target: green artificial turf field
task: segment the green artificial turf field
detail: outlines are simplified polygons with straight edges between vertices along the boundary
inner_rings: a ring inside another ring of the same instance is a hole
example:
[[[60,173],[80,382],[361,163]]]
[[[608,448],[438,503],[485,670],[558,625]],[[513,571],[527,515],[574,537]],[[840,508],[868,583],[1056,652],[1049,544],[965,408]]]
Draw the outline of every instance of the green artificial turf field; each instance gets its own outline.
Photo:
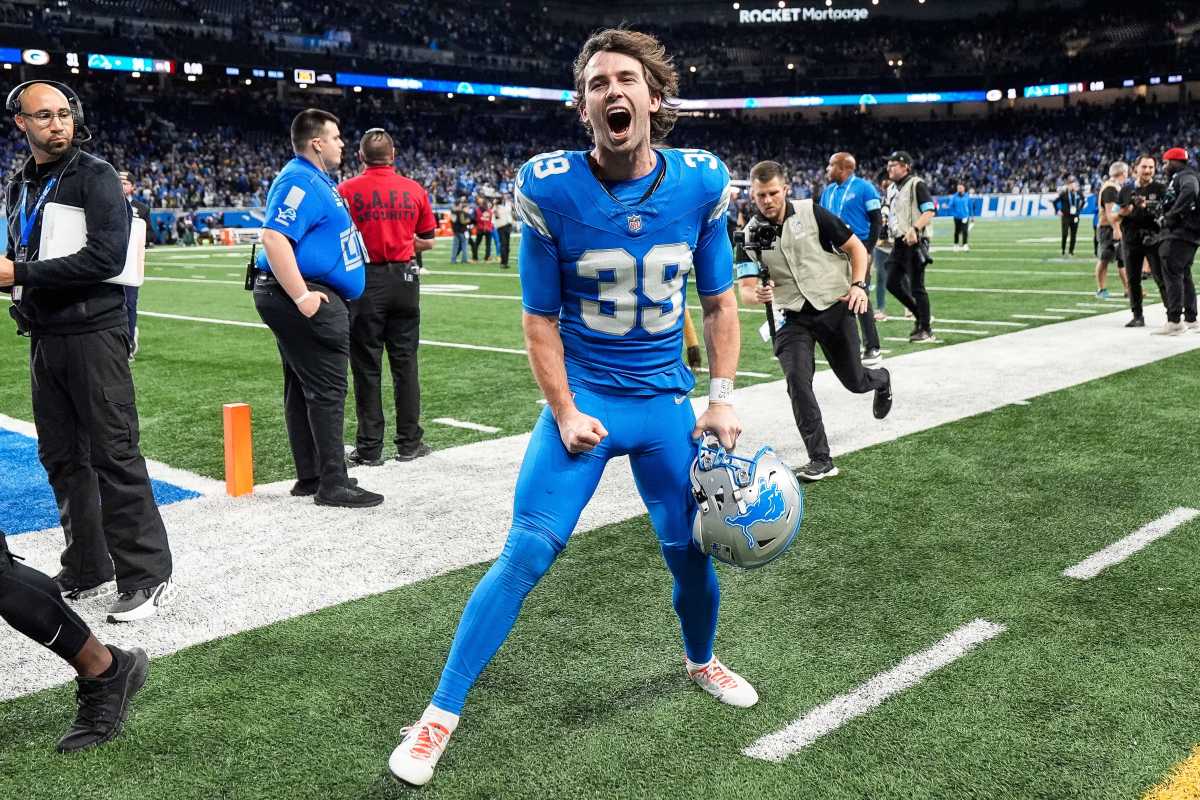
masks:
[[[668,576],[644,516],[578,536],[528,601],[511,639],[481,678],[432,785],[415,792],[388,779],[386,757],[432,694],[463,604],[486,563],[158,658],[121,740],[72,759],[51,752],[73,711],[69,686],[0,704],[0,798],[389,798],[419,796],[434,798],[1139,798],[1200,742],[1196,563],[1200,555],[1200,519],[1086,582],[1063,578],[1062,570],[1177,507],[1200,508],[1195,469],[1200,352],[1192,352],[839,457],[845,476],[809,487],[806,521],[792,553],[760,572],[719,569],[724,596],[716,654],[755,683],[763,700],[750,711],[719,705],[685,680]],[[146,317],[135,372],[147,456],[214,477],[221,475],[220,403],[253,402],[258,481],[290,477],[282,426],[278,358],[267,330]],[[1056,222],[978,224],[971,253],[937,252],[930,278],[935,318],[941,346],[1055,321],[1018,315],[1072,317],[1122,308],[1091,298],[1090,260],[1058,261]],[[538,411],[537,392],[521,354],[431,346],[421,349],[425,418],[448,417],[499,427],[501,436],[529,430]],[[742,749],[979,617],[1007,627],[1003,634],[778,764],[747,758]],[[426,286],[455,283],[513,300],[424,295],[423,339],[520,350],[518,281],[486,263],[450,269],[441,245],[427,262]],[[237,256],[218,250],[157,250],[152,260],[151,280],[141,295],[143,311],[256,323]],[[0,413],[30,418],[22,340],[3,341]],[[752,314],[743,314],[743,369],[779,378]],[[429,423],[427,439],[439,449],[490,436]],[[884,336],[906,336],[909,322],[883,322]],[[884,342],[895,355],[917,346]]]

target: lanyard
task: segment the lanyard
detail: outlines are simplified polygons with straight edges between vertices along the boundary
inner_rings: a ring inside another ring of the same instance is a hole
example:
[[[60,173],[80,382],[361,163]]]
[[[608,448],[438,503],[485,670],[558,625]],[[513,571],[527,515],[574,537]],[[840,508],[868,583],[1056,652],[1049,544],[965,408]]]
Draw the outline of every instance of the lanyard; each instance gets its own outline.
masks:
[[[49,181],[38,198],[32,210],[32,214],[27,216],[26,202],[27,196],[27,184],[23,183],[19,200],[19,219],[21,231],[20,244],[22,248],[28,247],[29,239],[43,205],[50,192],[57,182],[57,176]]]
[[[838,209],[837,216],[842,219],[842,214],[849,188],[853,181],[853,178],[849,178],[841,188],[840,202]]]

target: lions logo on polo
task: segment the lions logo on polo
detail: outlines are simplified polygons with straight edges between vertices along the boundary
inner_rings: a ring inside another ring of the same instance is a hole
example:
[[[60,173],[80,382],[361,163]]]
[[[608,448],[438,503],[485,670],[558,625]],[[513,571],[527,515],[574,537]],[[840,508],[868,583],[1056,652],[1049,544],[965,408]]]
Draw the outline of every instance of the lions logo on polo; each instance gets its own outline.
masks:
[[[640,214],[631,214],[627,216],[627,225],[629,233],[637,233],[641,231],[642,227],[642,219]]]
[[[769,483],[765,480],[760,480],[758,495],[753,505],[748,505],[744,513],[725,517],[726,524],[740,528],[747,541],[749,547],[753,548],[757,546],[757,542],[751,532],[751,528],[756,524],[776,521],[784,517],[787,511],[782,492],[778,485]]]
[[[305,190],[298,186],[293,186],[284,199],[283,203],[277,210],[275,217],[275,222],[286,227],[297,220],[297,210],[306,195]]]

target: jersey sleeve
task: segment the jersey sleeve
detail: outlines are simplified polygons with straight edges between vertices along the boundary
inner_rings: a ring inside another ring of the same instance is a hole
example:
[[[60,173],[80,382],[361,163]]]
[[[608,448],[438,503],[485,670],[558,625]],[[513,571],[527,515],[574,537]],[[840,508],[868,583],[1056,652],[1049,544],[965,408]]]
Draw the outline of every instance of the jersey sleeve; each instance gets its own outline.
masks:
[[[915,191],[917,205],[920,213],[924,213],[930,211],[934,211],[936,207],[928,186],[925,181],[921,180],[916,184]]]
[[[547,214],[543,209],[544,199],[539,196],[537,179],[531,161],[525,164],[518,173],[514,194],[515,216],[523,225],[518,262],[521,285],[523,307],[528,313],[542,315],[557,315],[562,308],[561,271],[556,243]]]
[[[272,184],[268,194],[266,206],[267,213],[263,228],[281,233],[292,241],[297,242],[320,221],[325,212],[324,199],[302,175],[291,173],[281,173]]]
[[[853,234],[851,230],[844,222],[831,212],[814,204],[813,210],[818,229],[818,237],[823,248],[829,252],[842,248]]]
[[[870,181],[862,180],[864,202],[865,208],[868,213],[874,211],[880,210],[882,205],[881,197],[875,186]]]
[[[702,207],[704,218],[693,259],[697,292],[703,296],[717,295],[729,289],[733,282],[733,251],[725,223],[725,217],[733,194],[727,167],[719,158],[705,154],[716,163],[717,175],[705,175],[704,186],[715,197]]]

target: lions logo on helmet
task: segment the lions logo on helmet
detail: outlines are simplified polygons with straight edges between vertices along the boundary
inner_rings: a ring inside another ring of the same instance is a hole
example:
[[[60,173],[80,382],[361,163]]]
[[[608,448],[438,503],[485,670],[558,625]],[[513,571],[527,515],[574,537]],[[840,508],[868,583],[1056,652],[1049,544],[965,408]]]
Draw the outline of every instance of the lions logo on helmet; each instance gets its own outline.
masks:
[[[699,508],[693,524],[693,541],[699,549],[725,563],[744,568],[760,568],[784,553],[791,544],[802,524],[804,505],[803,492],[793,473],[778,457],[770,447],[761,448],[751,460],[729,454],[711,437],[706,436],[700,443],[690,471],[691,487]]]

